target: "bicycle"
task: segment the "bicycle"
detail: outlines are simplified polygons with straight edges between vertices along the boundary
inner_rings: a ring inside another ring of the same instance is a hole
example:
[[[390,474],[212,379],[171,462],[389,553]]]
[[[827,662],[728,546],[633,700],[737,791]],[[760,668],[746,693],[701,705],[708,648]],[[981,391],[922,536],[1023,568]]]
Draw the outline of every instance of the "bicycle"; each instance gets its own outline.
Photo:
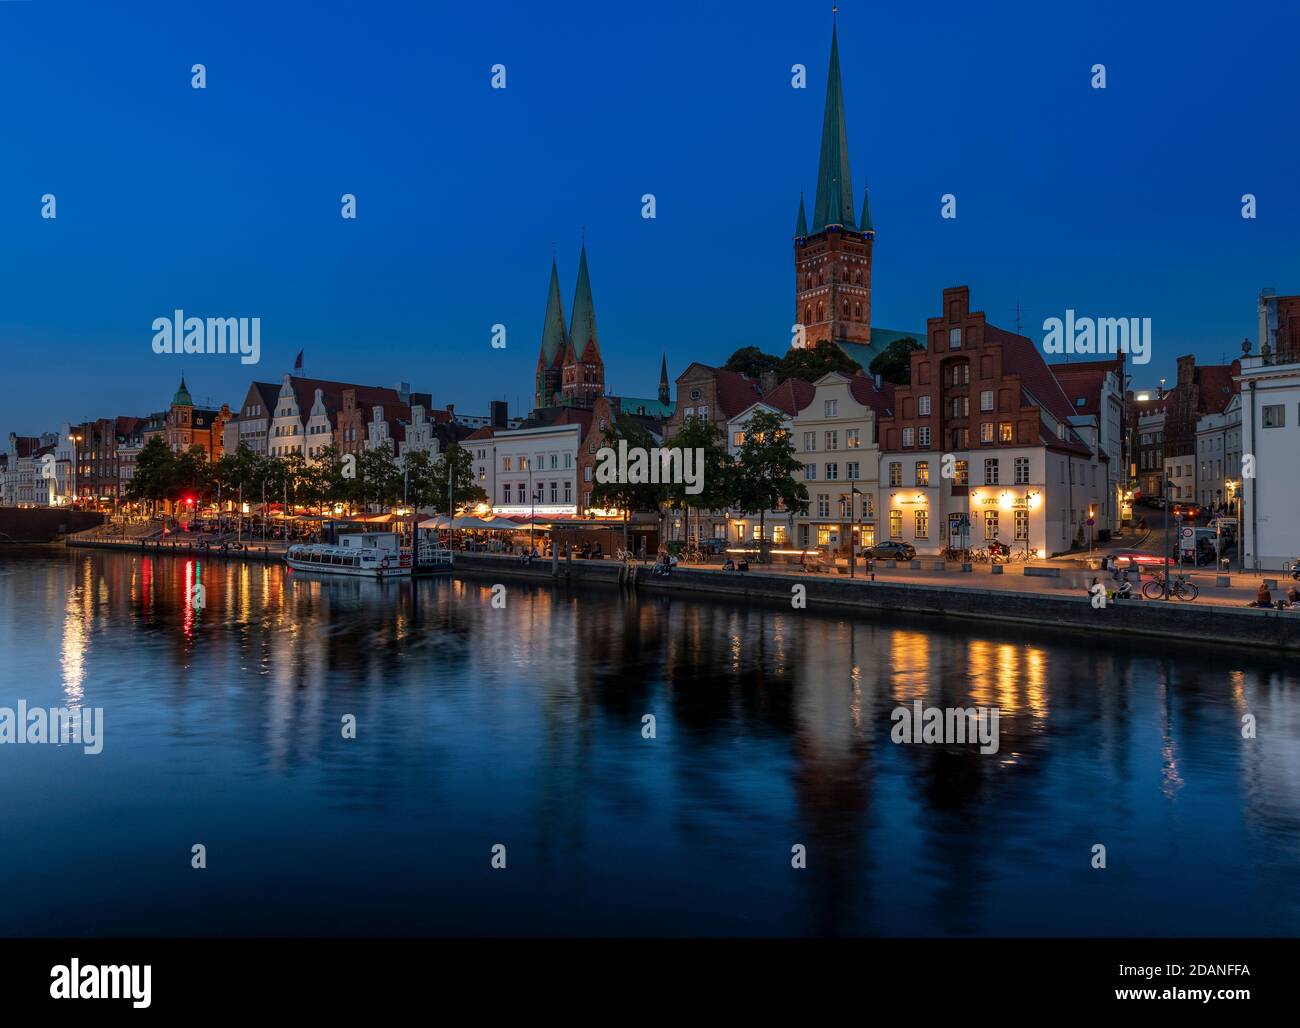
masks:
[[[689,546],[681,552],[681,559],[683,563],[697,564],[704,563],[704,554],[697,546]]]
[[[1168,596],[1177,600],[1195,601],[1200,593],[1198,587],[1182,575],[1175,575],[1168,587]],[[1153,600],[1163,598],[1166,592],[1166,581],[1164,575],[1158,574],[1142,586],[1142,594],[1144,598]]]

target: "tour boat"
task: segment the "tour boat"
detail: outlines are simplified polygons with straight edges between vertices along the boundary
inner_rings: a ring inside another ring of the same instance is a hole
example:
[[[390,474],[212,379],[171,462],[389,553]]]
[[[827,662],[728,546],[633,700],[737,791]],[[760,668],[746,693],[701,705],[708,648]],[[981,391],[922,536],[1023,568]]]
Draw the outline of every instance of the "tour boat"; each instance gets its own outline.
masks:
[[[294,570],[383,579],[411,576],[412,570],[412,554],[401,549],[399,535],[395,533],[351,533],[339,536],[338,544],[295,544],[288,549],[285,560]]]

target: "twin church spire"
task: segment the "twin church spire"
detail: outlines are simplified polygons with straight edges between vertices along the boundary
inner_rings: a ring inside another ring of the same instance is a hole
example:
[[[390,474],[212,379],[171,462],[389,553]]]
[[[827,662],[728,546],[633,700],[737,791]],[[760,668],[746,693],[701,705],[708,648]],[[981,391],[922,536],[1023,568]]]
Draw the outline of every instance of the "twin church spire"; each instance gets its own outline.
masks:
[[[600,350],[590,278],[584,242],[581,252],[571,320],[566,331],[557,265],[553,258],[536,378],[535,406],[539,408],[551,406],[570,406],[589,407],[604,391],[604,368]]]

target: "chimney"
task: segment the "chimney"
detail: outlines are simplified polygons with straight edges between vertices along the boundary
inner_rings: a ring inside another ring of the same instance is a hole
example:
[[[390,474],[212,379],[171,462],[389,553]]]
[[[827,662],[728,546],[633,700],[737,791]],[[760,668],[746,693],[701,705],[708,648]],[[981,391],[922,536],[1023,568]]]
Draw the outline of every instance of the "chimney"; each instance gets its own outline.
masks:
[[[506,401],[494,400],[490,402],[490,423],[492,428],[497,429],[504,429],[508,427],[508,407]]]
[[[764,396],[774,390],[777,386],[777,375],[775,371],[771,370],[761,371],[759,378],[759,389]]]

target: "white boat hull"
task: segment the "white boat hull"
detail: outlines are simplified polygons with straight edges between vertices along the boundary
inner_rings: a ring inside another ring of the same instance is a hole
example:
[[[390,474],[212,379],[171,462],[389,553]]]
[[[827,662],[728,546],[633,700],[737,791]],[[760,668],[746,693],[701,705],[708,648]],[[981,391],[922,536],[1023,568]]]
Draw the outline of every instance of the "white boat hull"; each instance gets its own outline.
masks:
[[[379,579],[410,577],[412,570],[411,566],[379,567],[360,567],[324,564],[299,560],[286,556],[286,562],[293,570],[313,573]]]

